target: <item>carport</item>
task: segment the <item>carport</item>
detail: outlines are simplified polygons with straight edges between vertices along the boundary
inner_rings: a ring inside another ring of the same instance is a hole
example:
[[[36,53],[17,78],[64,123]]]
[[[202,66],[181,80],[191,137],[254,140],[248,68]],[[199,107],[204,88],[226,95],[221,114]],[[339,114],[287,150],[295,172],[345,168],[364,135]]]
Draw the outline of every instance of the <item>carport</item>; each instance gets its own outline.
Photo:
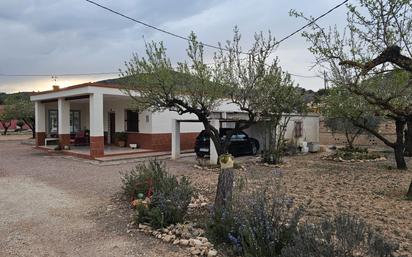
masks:
[[[183,120],[173,119],[172,122],[172,138],[171,143],[172,141],[171,148],[171,159],[175,160],[179,158],[181,153],[180,148],[180,124],[186,122],[201,122],[198,120]],[[218,155],[215,148],[213,141],[210,139],[210,163],[213,164],[217,164],[218,162]],[[209,121],[211,125],[218,129],[220,128],[220,120],[218,119],[213,119]]]
[[[213,112],[211,116],[210,123],[211,125],[219,130],[226,127],[229,128],[228,124],[230,124],[242,122],[246,122],[245,115],[248,114],[241,112]],[[179,158],[181,153],[180,148],[180,123],[201,122],[196,119],[173,119],[172,122],[171,156],[174,161]],[[212,140],[210,140],[210,164],[218,164],[218,155],[215,148]],[[226,126],[222,126],[223,123]]]

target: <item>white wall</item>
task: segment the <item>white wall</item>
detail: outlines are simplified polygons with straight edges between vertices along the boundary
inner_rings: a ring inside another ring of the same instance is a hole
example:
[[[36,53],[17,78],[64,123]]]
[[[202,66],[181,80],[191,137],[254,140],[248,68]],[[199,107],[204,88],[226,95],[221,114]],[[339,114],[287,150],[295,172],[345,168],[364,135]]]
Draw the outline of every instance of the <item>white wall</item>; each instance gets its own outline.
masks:
[[[197,116],[193,114],[188,114],[180,115],[176,112],[166,110],[162,112],[156,112],[152,114],[152,133],[171,133],[172,129],[172,119],[185,120],[183,119],[190,120],[197,120]],[[194,132],[199,132],[204,129],[203,123],[197,122],[183,122],[180,126],[181,133]]]
[[[288,124],[285,135],[285,139],[298,143],[302,141],[311,142],[319,142],[319,116],[315,115],[309,115],[307,116],[292,116]],[[264,135],[267,133],[263,124],[260,123],[253,125],[244,131],[250,136],[258,140],[262,149],[266,145],[268,144],[268,137]],[[303,125],[302,137],[298,138],[294,138],[294,129],[296,121],[302,121]]]
[[[125,129],[124,123],[125,119],[125,110],[127,106],[127,102],[121,101],[115,100],[117,101],[107,99],[103,99],[103,115],[104,131],[108,133],[109,127],[109,113],[114,111],[115,115],[115,132],[123,132]]]
[[[104,130],[107,131],[109,130],[109,113],[114,111],[116,119],[116,132],[121,132],[125,131],[125,119],[126,121],[125,113],[127,109],[132,109],[131,102],[126,100],[115,100],[106,99],[104,102]],[[151,133],[152,121],[151,112],[145,111],[141,111],[139,114],[139,133]]]

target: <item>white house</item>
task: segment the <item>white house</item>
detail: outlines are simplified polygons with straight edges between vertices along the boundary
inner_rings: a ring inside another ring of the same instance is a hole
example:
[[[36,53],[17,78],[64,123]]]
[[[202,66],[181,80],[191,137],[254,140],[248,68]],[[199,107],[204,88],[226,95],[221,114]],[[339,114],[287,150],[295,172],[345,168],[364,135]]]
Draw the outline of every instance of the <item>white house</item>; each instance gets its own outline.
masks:
[[[30,99],[35,103],[36,137],[36,147],[45,148],[50,141],[58,141],[63,148],[70,145],[77,145],[76,140],[83,146],[79,147],[73,146],[71,150],[65,152],[92,159],[110,155],[129,154],[134,152],[151,151],[172,151],[173,156],[177,157],[181,150],[193,150],[196,136],[203,128],[203,124],[196,122],[196,116],[191,114],[180,115],[172,111],[156,112],[142,111],[138,112],[134,110],[130,97],[120,90],[120,86],[110,80],[76,85],[64,88],[54,87],[53,90],[34,93]],[[293,136],[297,123],[303,131],[301,137],[308,141],[319,142],[319,116],[293,116],[293,121],[288,129],[287,136]],[[224,104],[215,113],[213,122],[218,126],[229,126],[228,119],[231,113],[238,113],[236,106],[229,104]],[[116,144],[116,136],[117,132],[125,132],[127,136],[127,146],[131,144],[137,144],[140,149],[135,151],[125,148],[121,150],[110,146]],[[262,141],[261,131],[258,124],[247,131],[252,136]]]

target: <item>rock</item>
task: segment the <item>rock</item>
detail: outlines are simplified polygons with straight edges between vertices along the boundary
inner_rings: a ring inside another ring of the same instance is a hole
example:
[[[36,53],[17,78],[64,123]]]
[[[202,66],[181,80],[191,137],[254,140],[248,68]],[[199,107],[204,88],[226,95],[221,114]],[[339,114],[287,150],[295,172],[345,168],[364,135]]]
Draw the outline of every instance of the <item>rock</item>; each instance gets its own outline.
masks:
[[[173,245],[176,245],[180,243],[180,241],[181,240],[177,239],[173,241]]]
[[[213,257],[217,256],[217,251],[213,249],[212,249],[208,251],[207,257]]]
[[[197,249],[195,249],[191,251],[191,254],[194,255],[200,255],[201,251]]]
[[[152,228],[151,227],[147,225],[141,224],[139,224],[139,228],[144,230],[148,230]]]
[[[168,235],[167,235],[163,237],[163,241],[168,242],[170,242],[175,239],[174,236]]]
[[[197,239],[190,239],[189,242],[191,246],[198,246],[198,247],[202,245],[202,241],[201,241]]]
[[[203,243],[209,242],[208,241],[208,239],[204,237],[198,237],[197,239],[201,241]]]
[[[183,239],[181,239],[179,243],[180,245],[184,246],[188,246],[189,244],[189,240]]]

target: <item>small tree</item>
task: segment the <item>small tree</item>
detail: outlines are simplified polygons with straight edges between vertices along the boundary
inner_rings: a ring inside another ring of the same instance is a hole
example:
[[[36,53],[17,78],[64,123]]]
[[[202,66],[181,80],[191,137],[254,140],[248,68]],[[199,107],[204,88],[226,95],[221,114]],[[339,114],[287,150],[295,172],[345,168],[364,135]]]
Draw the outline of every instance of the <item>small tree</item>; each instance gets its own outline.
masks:
[[[19,93],[8,97],[5,101],[9,114],[14,119],[22,120],[32,131],[32,137],[35,138],[35,116],[34,103],[30,101],[29,95],[25,93]]]
[[[325,125],[330,128],[333,134],[338,133],[343,133],[345,136],[348,149],[354,149],[354,143],[356,139],[361,135],[366,133],[365,129],[355,126],[349,119],[342,117],[325,117]],[[365,117],[365,125],[375,130],[379,127],[379,118],[372,116],[368,117]]]
[[[263,122],[268,129],[269,139],[269,146],[268,153],[275,157],[271,159],[276,163],[280,161],[283,150],[285,133],[287,125],[290,119],[286,114],[300,112],[304,111],[304,104],[303,95],[294,84],[289,75],[281,69],[278,59],[271,60],[270,57],[276,48],[276,41],[269,32],[265,37],[262,32],[255,34],[255,40],[246,57],[240,45],[241,37],[239,31],[235,27],[233,40],[226,43],[225,51],[221,50],[215,57],[217,72],[221,81],[220,84],[228,85],[231,102],[248,115],[248,120],[238,123],[233,132],[245,129],[258,121]],[[223,150],[226,151],[230,138],[230,134],[226,139]]]
[[[8,110],[7,105],[3,113],[0,113],[0,122],[4,130],[3,131],[3,135],[7,135],[8,129],[9,129],[11,125],[11,121],[13,118]]]
[[[214,143],[218,154],[222,154],[218,129],[210,124],[209,117],[213,111],[222,101],[224,94],[224,86],[220,85],[216,80],[212,69],[204,63],[203,49],[203,45],[197,41],[196,36],[192,33],[190,37],[189,45],[187,51],[190,62],[182,62],[175,68],[167,56],[166,49],[163,44],[154,42],[146,44],[146,58],[135,55],[130,61],[126,63],[126,69],[121,73],[126,93],[131,96],[138,109],[144,110],[159,111],[169,110],[177,112],[181,115],[187,113],[196,115],[197,119],[203,124],[205,129]]]

